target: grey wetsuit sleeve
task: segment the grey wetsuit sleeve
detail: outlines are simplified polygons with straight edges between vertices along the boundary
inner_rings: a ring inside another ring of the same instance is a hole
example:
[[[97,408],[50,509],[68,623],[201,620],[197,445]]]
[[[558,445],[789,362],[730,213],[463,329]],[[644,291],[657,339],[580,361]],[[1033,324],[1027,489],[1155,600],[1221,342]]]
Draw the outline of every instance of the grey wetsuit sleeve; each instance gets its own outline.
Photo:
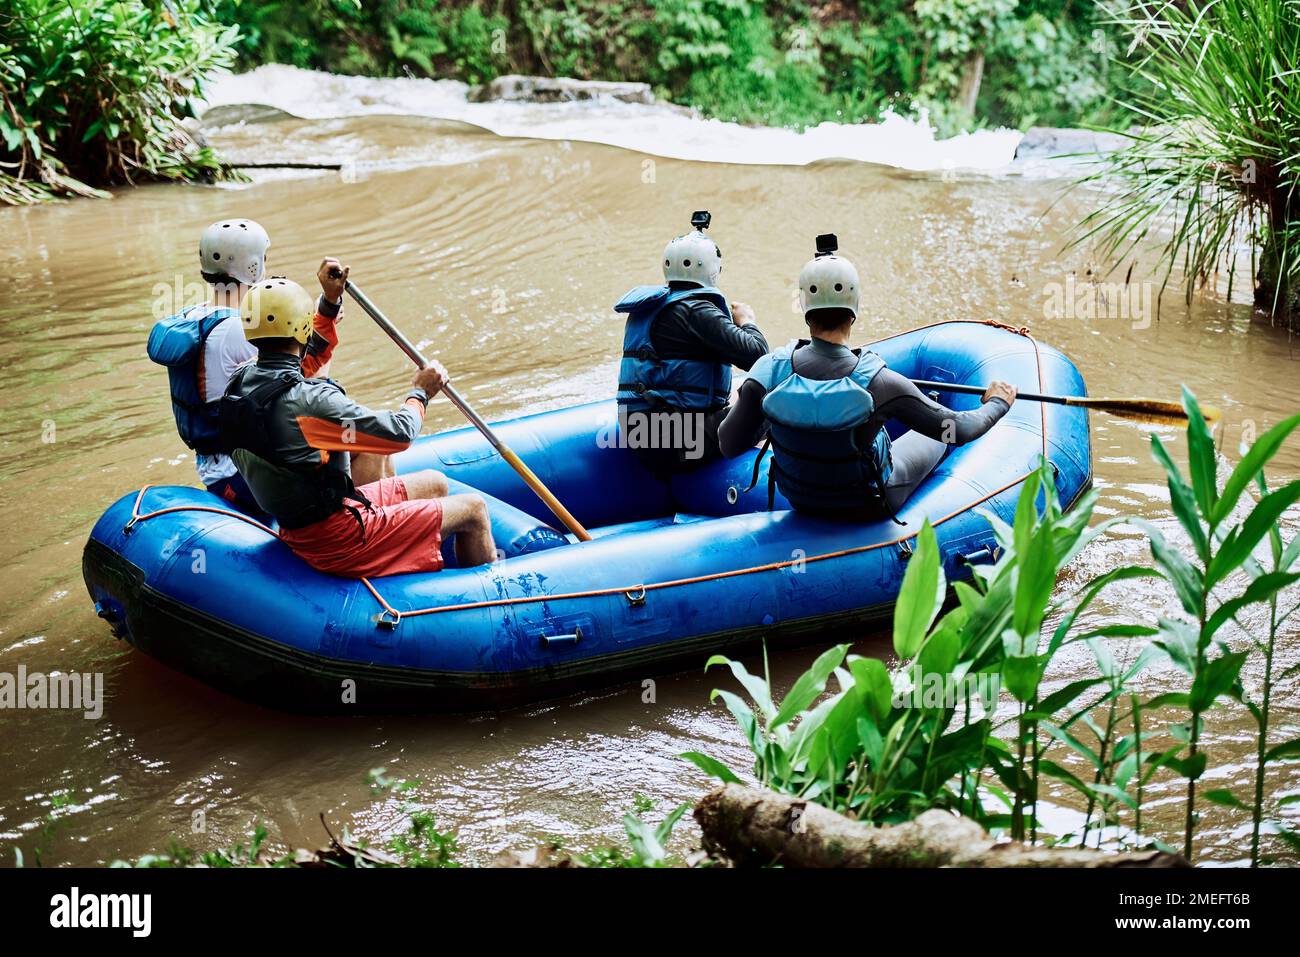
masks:
[[[767,390],[754,379],[747,379],[740,388],[735,402],[718,428],[718,442],[722,454],[727,457],[738,456],[756,444],[765,432],[766,424],[762,402]]]
[[[994,398],[977,409],[963,412],[955,412],[925,396],[909,379],[890,369],[883,369],[872,380],[870,388],[875,405],[872,425],[881,425],[890,420],[895,420],[927,437],[953,445],[963,445],[983,435],[1006,414],[1010,407],[1002,399]]]

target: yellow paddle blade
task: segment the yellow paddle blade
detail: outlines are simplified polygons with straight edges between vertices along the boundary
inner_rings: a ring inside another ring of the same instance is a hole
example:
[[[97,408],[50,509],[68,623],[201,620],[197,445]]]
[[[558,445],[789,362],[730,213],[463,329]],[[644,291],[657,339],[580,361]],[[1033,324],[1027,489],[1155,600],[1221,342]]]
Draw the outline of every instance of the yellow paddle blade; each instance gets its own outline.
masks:
[[[1181,404],[1169,401],[1141,398],[1118,398],[1067,397],[1066,404],[1103,412],[1137,421],[1177,426],[1185,428],[1188,424],[1188,417]],[[1221,418],[1221,411],[1213,406],[1202,406],[1201,411],[1207,423],[1212,425]]]

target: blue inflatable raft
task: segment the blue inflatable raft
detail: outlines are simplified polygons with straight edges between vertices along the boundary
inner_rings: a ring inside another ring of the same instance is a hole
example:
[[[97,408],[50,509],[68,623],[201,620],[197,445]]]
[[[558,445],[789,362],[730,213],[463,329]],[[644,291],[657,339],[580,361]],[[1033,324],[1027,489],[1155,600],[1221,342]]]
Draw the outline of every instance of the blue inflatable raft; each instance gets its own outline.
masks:
[[[969,576],[969,564],[991,558],[995,539],[979,508],[1011,520],[1020,484],[1044,454],[1054,466],[1063,502],[1073,502],[1092,483],[1088,426],[1084,410],[1020,401],[988,435],[952,451],[892,522],[838,523],[794,513],[780,497],[769,513],[764,477],[751,495],[727,494],[749,484],[756,451],[664,482],[651,476],[618,440],[614,401],[606,400],[502,422],[498,432],[594,535],[591,542],[574,543],[552,529],[549,512],[485,440],[469,427],[422,438],[397,458],[399,472],[433,467],[487,495],[501,560],[490,566],[365,580],[341,579],[311,570],[271,533],[226,511],[220,499],[193,487],[149,487],[119,499],[97,522],[84,551],[84,577],[98,613],[123,638],[157,659],[218,688],[281,709],[313,711],[461,711],[494,709],[675,669],[700,667],[712,652],[738,653],[757,646],[859,637],[889,617],[914,535],[927,516],[935,526],[949,580]],[[914,378],[960,383],[1005,379],[1030,391],[1084,395],[1083,378],[1065,355],[1016,331],[986,323],[948,321],[874,343],[890,367]],[[979,397],[941,393],[937,398],[954,409],[973,408]]]

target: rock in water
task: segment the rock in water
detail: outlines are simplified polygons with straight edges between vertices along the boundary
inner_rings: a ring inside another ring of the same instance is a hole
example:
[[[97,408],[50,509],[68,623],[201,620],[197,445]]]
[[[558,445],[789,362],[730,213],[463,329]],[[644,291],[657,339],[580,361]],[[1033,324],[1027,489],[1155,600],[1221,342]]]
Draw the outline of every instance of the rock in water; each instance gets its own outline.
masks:
[[[516,75],[507,75],[497,78],[485,85],[472,88],[468,96],[471,102],[503,101],[541,103],[571,102],[606,97],[629,103],[653,104],[655,99],[649,84],[640,82],[619,82],[584,80],[565,77],[547,77]]]
[[[210,108],[201,113],[200,120],[203,127],[210,129],[242,123],[247,124],[273,122],[296,118],[293,114],[275,107],[259,104],[226,104]]]
[[[1031,127],[1025,133],[1015,152],[1015,160],[1046,158],[1082,154],[1103,154],[1119,150],[1127,146],[1130,141],[1128,137],[1118,134],[1071,128]]]

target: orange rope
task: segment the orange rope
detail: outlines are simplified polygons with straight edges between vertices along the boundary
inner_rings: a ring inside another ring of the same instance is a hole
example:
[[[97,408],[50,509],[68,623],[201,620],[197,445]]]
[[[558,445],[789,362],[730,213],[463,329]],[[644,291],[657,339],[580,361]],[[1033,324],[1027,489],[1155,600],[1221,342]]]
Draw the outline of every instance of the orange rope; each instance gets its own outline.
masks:
[[[795,559],[674,580],[584,591],[488,600],[400,611],[390,605],[367,577],[360,580],[391,620],[389,624],[396,625],[404,618],[458,611],[623,594],[631,600],[643,600],[646,592],[782,569],[798,564],[808,564],[898,546],[919,534],[919,530],[891,540]],[[212,506],[174,506],[140,515],[139,510],[145,491],[152,486],[146,485],[138,494],[127,527],[159,515],[183,511],[207,511],[239,519],[278,537],[273,530],[252,518],[237,512]],[[1029,339],[1035,351],[1038,386],[1043,389],[1042,357],[1038,344],[1026,327],[1017,328],[994,320],[947,320],[932,323],[871,341],[871,345],[906,334],[955,322],[977,322],[1010,331]],[[978,506],[1028,479],[1031,471],[972,502],[930,523],[936,527]],[[1040,403],[1043,456],[1047,458],[1046,410]]]
[[[139,511],[145,492],[155,486],[150,484],[141,488],[133,504],[132,517],[123,530],[128,530],[137,523],[166,514],[185,511],[199,511],[215,513],[238,519],[265,531],[275,537],[280,537],[273,529],[245,514],[213,506],[192,505],[176,506],[155,510],[142,515]]]
[[[868,552],[877,549],[897,546],[916,536],[919,532],[912,532],[894,539],[817,555],[680,579],[623,587],[615,587],[584,591],[489,600],[400,611],[392,607],[367,579],[362,581],[386,612],[399,619],[446,612],[623,594],[630,599],[635,595],[642,598],[646,592],[770,571]],[[987,494],[981,498],[931,523],[935,527],[956,517],[1024,481],[1033,473],[1026,474]]]

